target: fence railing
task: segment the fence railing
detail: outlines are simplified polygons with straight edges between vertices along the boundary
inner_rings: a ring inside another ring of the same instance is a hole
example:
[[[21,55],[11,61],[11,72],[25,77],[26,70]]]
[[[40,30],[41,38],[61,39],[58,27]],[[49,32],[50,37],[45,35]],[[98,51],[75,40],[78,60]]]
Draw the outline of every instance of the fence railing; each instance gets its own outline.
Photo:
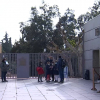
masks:
[[[44,62],[43,63],[43,67],[45,71],[45,61],[46,61],[48,57],[52,56],[54,61],[58,59],[59,54],[55,53],[28,53],[29,55],[29,71],[30,77],[37,77],[37,73],[36,68],[39,64],[40,61]],[[8,78],[16,78],[17,76],[17,54],[19,53],[0,53],[0,62],[1,62],[3,57],[7,57],[6,58],[9,63],[9,69],[7,75]],[[65,59],[67,59],[69,56],[70,54],[71,58],[72,69],[74,72],[74,77],[76,74],[77,76],[79,72],[78,71],[78,61],[76,56],[71,54],[65,53],[61,53],[60,55]],[[70,76],[70,70],[68,71],[69,73]]]

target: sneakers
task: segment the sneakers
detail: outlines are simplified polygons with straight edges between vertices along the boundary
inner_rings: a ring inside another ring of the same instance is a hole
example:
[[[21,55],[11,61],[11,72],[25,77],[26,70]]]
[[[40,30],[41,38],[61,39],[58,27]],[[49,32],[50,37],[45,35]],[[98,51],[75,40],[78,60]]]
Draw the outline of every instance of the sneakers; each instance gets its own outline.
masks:
[[[64,83],[64,81],[60,81],[60,83]]]
[[[64,83],[64,81],[59,81],[61,82],[57,82],[60,83]]]
[[[37,81],[40,82],[44,82],[42,81]]]
[[[50,82],[50,80],[48,80],[45,82]]]
[[[6,79],[4,82],[8,82]]]
[[[2,82],[9,82],[7,80],[3,81],[2,79]]]
[[[58,80],[56,80],[53,82],[58,82]]]

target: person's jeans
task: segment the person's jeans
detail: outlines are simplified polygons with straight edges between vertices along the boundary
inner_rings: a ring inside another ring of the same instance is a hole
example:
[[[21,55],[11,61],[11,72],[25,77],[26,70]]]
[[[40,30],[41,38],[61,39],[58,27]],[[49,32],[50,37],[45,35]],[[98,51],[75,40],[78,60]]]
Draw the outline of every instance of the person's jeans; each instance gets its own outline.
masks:
[[[38,81],[42,81],[42,75],[38,74]]]
[[[59,70],[60,80],[60,81],[64,81],[64,69],[63,68]]]
[[[47,79],[47,70],[45,73],[45,79]]]
[[[6,76],[7,72],[3,72],[2,70],[1,75],[1,77],[2,81],[6,81]]]
[[[52,81],[54,81],[54,73],[52,71],[51,75],[52,77]]]

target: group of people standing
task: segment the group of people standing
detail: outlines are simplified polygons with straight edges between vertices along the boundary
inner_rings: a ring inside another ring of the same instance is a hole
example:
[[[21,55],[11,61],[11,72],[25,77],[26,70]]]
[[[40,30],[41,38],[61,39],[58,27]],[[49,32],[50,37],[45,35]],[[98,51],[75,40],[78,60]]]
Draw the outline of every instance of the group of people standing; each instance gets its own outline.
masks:
[[[64,62],[62,58],[61,57],[60,55],[59,58],[59,59],[55,61],[54,62],[53,57],[48,58],[45,63],[45,71],[43,69],[43,63],[41,62],[39,62],[39,65],[36,69],[38,73],[38,82],[43,82],[42,79],[42,75],[45,73],[45,78],[47,82],[53,81],[58,82],[59,75],[60,77],[60,83],[63,83],[64,81],[64,69],[65,65],[63,65],[63,61]],[[2,82],[8,82],[6,79],[6,77],[7,71],[9,67],[9,63],[8,65],[7,62],[5,58],[2,60],[1,66],[0,64],[1,70],[1,76]]]
[[[54,81],[54,82],[58,82],[58,80],[58,79],[60,75],[60,81],[59,82],[61,83],[65,82],[64,81],[64,69],[63,62],[64,62],[62,58],[61,57],[60,55],[59,58],[59,59],[55,61],[53,61],[53,57],[48,58],[45,63],[45,78],[47,82]],[[42,79],[42,74],[44,74],[44,71],[42,66],[42,62],[40,62],[38,68],[37,66],[38,78],[38,82],[43,82]]]

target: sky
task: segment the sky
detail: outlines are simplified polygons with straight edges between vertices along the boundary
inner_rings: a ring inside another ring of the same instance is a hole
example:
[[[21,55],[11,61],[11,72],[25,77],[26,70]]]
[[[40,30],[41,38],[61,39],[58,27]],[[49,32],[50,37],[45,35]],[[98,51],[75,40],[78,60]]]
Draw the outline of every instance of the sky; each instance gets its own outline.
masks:
[[[30,15],[31,11],[31,7],[35,7],[40,8],[38,7],[42,5],[42,2],[43,0],[0,0],[0,43],[1,41],[4,37],[6,32],[8,33],[8,37],[11,37],[12,41],[12,43],[13,45],[16,39],[18,41],[21,36],[20,29],[20,24],[18,23],[23,22],[25,22],[29,20],[31,13]],[[44,0],[45,2],[47,4],[51,6],[56,4],[57,5],[58,5],[60,13],[62,14],[60,15],[64,15],[65,12],[67,8],[69,8],[73,10],[74,10],[75,17],[78,18],[79,15],[84,14],[88,11],[88,8],[93,6],[93,5],[96,0]],[[54,21],[55,25],[57,21],[57,20],[56,18]]]

